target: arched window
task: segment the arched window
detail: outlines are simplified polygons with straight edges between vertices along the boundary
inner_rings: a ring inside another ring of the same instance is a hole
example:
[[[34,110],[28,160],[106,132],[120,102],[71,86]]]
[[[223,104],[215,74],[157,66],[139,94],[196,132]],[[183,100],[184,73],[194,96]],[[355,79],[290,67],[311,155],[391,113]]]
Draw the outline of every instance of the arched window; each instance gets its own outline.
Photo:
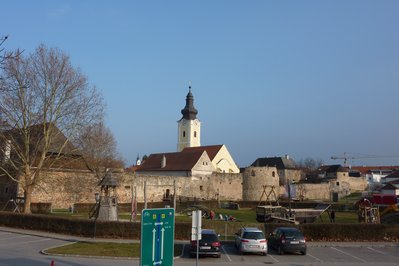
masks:
[[[273,170],[272,174],[272,177],[275,177],[275,172]]]
[[[194,132],[194,136],[196,139],[197,135],[197,132],[195,130]]]
[[[184,130],[183,132],[183,137],[187,136],[186,135],[186,132]]]

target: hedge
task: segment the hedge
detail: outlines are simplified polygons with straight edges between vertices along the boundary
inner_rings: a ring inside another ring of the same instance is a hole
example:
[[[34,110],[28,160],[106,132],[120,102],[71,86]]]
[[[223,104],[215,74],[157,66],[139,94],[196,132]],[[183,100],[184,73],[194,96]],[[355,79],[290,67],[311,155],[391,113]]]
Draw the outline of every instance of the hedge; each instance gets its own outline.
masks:
[[[114,238],[140,239],[141,231],[141,226],[139,222],[116,222],[98,221],[65,217],[55,217],[46,215],[32,214],[23,214],[7,212],[0,212],[0,225],[4,226],[58,233],[70,235],[89,237]],[[329,224],[302,224],[297,226],[310,241],[399,241],[399,224],[390,225],[384,224]],[[263,225],[266,236],[278,226],[286,226],[282,224],[242,224],[238,222],[230,222],[203,220],[202,227],[215,229],[218,233],[223,234],[227,230],[227,235],[233,235],[241,226],[255,226],[261,229]],[[190,239],[191,231],[191,223],[187,222],[180,222],[175,224],[175,239],[182,239],[186,240]]]

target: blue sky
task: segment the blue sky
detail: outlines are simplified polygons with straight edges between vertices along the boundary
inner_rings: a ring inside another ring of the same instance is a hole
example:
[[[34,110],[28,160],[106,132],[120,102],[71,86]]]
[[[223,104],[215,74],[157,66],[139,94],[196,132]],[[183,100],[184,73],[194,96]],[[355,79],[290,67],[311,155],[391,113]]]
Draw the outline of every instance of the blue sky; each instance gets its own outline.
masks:
[[[336,0],[332,1],[238,1],[232,0],[204,1],[17,1],[2,2],[0,21],[2,35],[9,34],[6,49],[22,48],[27,54],[42,43],[50,47],[57,47],[69,54],[73,65],[81,69],[102,93],[107,105],[107,123],[117,140],[120,153],[130,166],[138,155],[177,151],[177,122],[181,117],[180,111],[184,106],[190,80],[202,128],[201,145],[226,144],[239,167],[249,166],[257,157],[290,155],[297,160],[309,157],[322,159],[326,163],[343,163],[329,159],[334,155],[342,155],[345,151],[352,156],[376,155],[388,158],[352,160],[353,165],[399,165],[399,123],[398,119],[399,79],[399,1]]]

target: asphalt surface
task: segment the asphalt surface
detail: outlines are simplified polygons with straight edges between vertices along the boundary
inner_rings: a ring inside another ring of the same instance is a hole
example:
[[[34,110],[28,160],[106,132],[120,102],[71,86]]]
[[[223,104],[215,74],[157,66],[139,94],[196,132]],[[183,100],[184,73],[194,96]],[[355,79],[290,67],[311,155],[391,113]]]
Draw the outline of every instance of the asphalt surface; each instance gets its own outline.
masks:
[[[251,255],[251,254],[240,256],[234,246],[233,242],[224,242],[222,246],[222,258],[200,258],[198,265],[217,265],[226,264],[249,265],[263,265],[267,264],[280,265],[302,266],[331,265],[360,265],[364,266],[385,265],[399,265],[399,244],[391,242],[308,242],[308,254],[305,256],[289,254],[281,256],[271,249],[267,256]],[[49,265],[53,262],[55,266],[81,266],[85,265],[92,266],[96,265],[100,266],[107,265],[139,265],[139,258],[133,258],[123,259],[117,258],[92,257],[74,256],[62,256],[46,255],[40,252],[46,249],[79,241],[100,242],[133,243],[138,243],[138,240],[109,239],[79,237],[29,230],[18,229],[5,227],[0,227],[0,266],[45,265]],[[196,260],[189,257],[187,245],[186,244],[182,256],[175,259],[174,265],[196,265]],[[188,244],[190,241],[176,241],[176,243]]]

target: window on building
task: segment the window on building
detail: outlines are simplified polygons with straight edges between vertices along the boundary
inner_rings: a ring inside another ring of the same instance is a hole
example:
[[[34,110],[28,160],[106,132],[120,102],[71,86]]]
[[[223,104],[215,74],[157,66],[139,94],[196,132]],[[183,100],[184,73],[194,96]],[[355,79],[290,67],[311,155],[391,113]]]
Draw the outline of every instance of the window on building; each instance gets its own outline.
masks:
[[[275,172],[273,170],[272,174],[272,177],[275,177]]]
[[[337,186],[339,186],[339,182],[337,180],[336,185]]]
[[[183,132],[183,137],[187,136],[186,135],[186,132],[184,130]]]
[[[200,188],[200,191],[203,191],[203,186],[201,184]]]
[[[255,171],[253,169],[251,172],[251,176],[255,176]]]
[[[197,132],[195,130],[194,132],[194,136],[196,139],[197,135]]]

